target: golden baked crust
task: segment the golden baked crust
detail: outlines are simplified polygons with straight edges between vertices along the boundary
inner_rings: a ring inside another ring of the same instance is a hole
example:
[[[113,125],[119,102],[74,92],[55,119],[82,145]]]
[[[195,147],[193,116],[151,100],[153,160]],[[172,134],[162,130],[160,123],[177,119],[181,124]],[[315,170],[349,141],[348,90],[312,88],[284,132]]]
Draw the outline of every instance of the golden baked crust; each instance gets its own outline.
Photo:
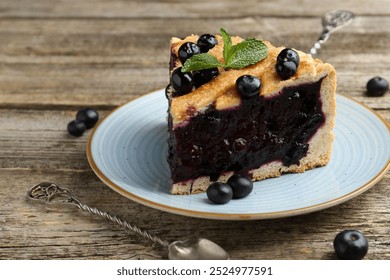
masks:
[[[249,74],[260,78],[262,84],[260,95],[270,97],[281,92],[284,87],[297,86],[304,84],[313,83],[323,79],[321,84],[320,97],[322,105],[322,111],[325,117],[325,122],[308,142],[309,146],[306,156],[301,159],[298,164],[283,166],[280,161],[270,162],[248,172],[255,181],[278,176],[284,173],[293,172],[300,172],[327,164],[331,157],[334,136],[333,129],[335,125],[336,103],[335,93],[336,89],[336,72],[332,65],[313,58],[304,52],[298,51],[300,62],[297,73],[287,80],[281,80],[275,71],[276,57],[284,47],[274,47],[269,42],[265,42],[269,49],[268,57],[254,65],[238,70],[228,70],[220,69],[220,74],[216,78],[188,94],[177,97],[171,97],[170,104],[170,112],[174,126],[178,125],[192,116],[195,112],[202,111],[214,103],[217,110],[238,106],[242,101],[236,89],[235,84],[236,79],[242,75]],[[207,175],[189,181],[172,184],[171,194],[191,194],[205,192],[212,181]],[[178,48],[186,41],[197,42],[198,35],[192,35],[182,40],[172,37],[171,46],[171,52],[177,57]],[[219,44],[208,52],[216,57],[222,62],[223,42],[221,36],[216,36]],[[234,173],[228,172],[219,177],[217,181],[224,182]],[[181,66],[181,62],[177,58],[171,65],[175,68]],[[232,37],[233,45],[243,40],[238,37]]]
[[[296,73],[287,80],[281,80],[275,70],[276,59],[279,53],[285,47],[274,47],[270,42],[263,41],[268,47],[269,53],[266,58],[255,64],[238,70],[230,69],[226,71],[220,68],[220,74],[216,78],[191,92],[182,96],[171,98],[171,112],[173,124],[179,124],[192,116],[197,111],[201,111],[214,103],[217,110],[220,110],[237,106],[241,103],[241,98],[236,90],[235,83],[238,77],[248,74],[258,77],[262,83],[260,95],[267,96],[271,96],[280,92],[282,88],[297,85],[303,83],[311,83],[319,80],[335,69],[332,66],[317,59],[313,59],[311,55],[298,51],[300,58],[300,63]],[[171,52],[177,57],[179,47],[185,42],[197,42],[198,35],[191,35],[182,40],[175,38],[171,38]],[[208,52],[215,57],[223,63],[223,41],[221,36],[215,35],[219,43]],[[232,37],[233,45],[243,40],[241,37]],[[177,58],[173,64],[175,69],[183,65]]]

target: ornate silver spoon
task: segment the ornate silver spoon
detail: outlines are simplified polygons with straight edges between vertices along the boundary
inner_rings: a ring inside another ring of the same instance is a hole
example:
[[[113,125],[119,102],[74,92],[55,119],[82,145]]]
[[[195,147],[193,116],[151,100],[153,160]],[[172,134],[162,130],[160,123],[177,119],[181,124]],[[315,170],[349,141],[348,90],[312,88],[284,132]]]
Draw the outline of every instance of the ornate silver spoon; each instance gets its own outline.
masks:
[[[80,209],[105,218],[122,226],[156,243],[168,248],[168,257],[172,260],[225,260],[230,258],[228,253],[225,250],[215,243],[209,240],[202,238],[191,239],[182,241],[175,241],[171,243],[161,239],[157,236],[151,234],[146,231],[119,218],[109,213],[87,205],[80,202],[70,189],[65,188],[56,183],[50,182],[42,182],[28,189],[27,197],[32,200],[54,205],[74,205]]]
[[[314,55],[318,52],[316,51],[321,48],[321,44],[322,44],[327,41],[331,33],[342,28],[343,27],[349,24],[353,21],[354,17],[354,14],[348,11],[340,10],[336,10],[327,13],[323,16],[322,20],[323,30],[321,35],[318,40],[314,44],[310,51],[311,54]]]

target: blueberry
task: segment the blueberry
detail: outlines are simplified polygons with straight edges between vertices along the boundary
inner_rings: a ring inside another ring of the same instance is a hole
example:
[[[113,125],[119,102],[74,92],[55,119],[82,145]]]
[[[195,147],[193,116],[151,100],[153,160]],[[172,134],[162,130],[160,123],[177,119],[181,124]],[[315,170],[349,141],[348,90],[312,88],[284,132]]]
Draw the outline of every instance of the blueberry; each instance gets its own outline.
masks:
[[[183,72],[181,71],[182,67],[178,67],[180,68],[177,68],[172,72],[170,82],[175,92],[175,96],[180,96],[188,93],[192,91],[193,83],[193,78],[191,73]]]
[[[363,258],[367,254],[368,250],[368,242],[365,236],[360,231],[354,230],[345,230],[337,234],[333,242],[334,248],[337,255],[339,259],[348,260],[359,260]]]
[[[366,86],[367,88],[367,92],[365,93],[369,96],[376,97],[383,96],[389,88],[389,84],[387,80],[381,77],[377,76],[368,81]]]
[[[297,70],[297,68],[296,64],[292,61],[283,61],[281,62],[276,64],[276,71],[279,76],[284,80],[288,79],[289,78],[295,74]]]
[[[198,45],[194,43],[190,42],[185,42],[187,43],[182,44],[179,49],[178,51],[178,55],[181,62],[184,64],[186,60],[193,56],[194,55],[200,53],[200,49]]]
[[[199,46],[201,52],[204,53],[208,52],[211,49],[215,47],[218,43],[217,39],[213,35],[209,34],[204,34],[198,37],[197,45]]]
[[[281,63],[285,61],[293,61],[297,68],[298,67],[300,62],[300,58],[298,54],[295,50],[289,48],[285,48],[278,54],[277,59],[277,64]]]
[[[84,122],[86,126],[87,129],[92,128],[97,122],[99,118],[98,113],[93,109],[89,108],[85,108],[77,112],[76,116],[76,120],[80,122]]]
[[[217,67],[214,68],[201,70],[197,71],[193,71],[193,82],[195,86],[195,87],[199,87],[204,84],[207,83],[219,75],[219,72]]]
[[[233,195],[233,193],[232,189],[228,184],[219,182],[214,182],[208,187],[207,192],[207,196],[209,200],[217,204],[224,204],[228,202],[232,199]]]
[[[253,184],[252,180],[248,177],[246,176],[237,175],[233,175],[228,179],[227,184],[232,188],[233,194],[233,199],[235,199],[242,198],[247,196],[252,192],[253,188]]]
[[[284,80],[289,78],[296,73],[298,67],[300,62],[300,58],[298,54],[295,50],[289,48],[285,48],[277,55],[276,70],[277,74]]]
[[[261,85],[261,81],[258,78],[251,75],[243,75],[236,80],[236,87],[239,93],[244,99],[248,99],[255,96],[259,94]]]
[[[74,120],[70,122],[69,121],[67,128],[68,131],[70,135],[78,137],[82,135],[85,131],[86,129],[86,125],[85,123],[81,121]]]

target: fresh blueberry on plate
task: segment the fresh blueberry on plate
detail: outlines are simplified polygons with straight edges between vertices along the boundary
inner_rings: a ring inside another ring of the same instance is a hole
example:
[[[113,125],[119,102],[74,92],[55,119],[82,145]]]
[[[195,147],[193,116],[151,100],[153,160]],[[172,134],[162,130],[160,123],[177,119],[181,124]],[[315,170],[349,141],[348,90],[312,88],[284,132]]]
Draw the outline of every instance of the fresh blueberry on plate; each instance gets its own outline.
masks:
[[[253,188],[253,183],[251,179],[249,177],[240,175],[233,175],[228,179],[227,184],[232,188],[233,194],[233,199],[237,199],[242,198],[247,196],[252,192]]]
[[[224,204],[228,202],[232,199],[233,195],[233,193],[232,189],[228,184],[219,182],[214,182],[208,187],[207,192],[207,196],[209,200],[217,204]]]

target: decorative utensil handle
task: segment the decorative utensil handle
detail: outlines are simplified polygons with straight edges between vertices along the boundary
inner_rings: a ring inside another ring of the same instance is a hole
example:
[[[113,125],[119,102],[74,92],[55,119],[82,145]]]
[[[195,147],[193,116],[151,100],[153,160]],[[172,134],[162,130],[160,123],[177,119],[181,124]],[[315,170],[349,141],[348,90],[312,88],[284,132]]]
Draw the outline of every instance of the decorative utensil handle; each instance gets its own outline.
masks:
[[[322,44],[327,41],[330,35],[330,32],[328,31],[323,31],[323,32],[319,38],[314,44],[312,48],[310,50],[310,54],[314,55],[317,54],[317,50],[319,50],[320,49]]]
[[[314,55],[316,54],[318,49],[320,49],[322,44],[327,41],[331,33],[349,24],[353,21],[354,17],[353,13],[349,11],[340,10],[336,10],[328,13],[323,16],[322,20],[323,30],[321,35],[317,41],[314,44],[310,51],[311,54]]]
[[[161,240],[158,236],[150,234],[150,233],[145,230],[140,229],[140,228],[135,225],[133,225],[126,221],[121,219],[116,216],[104,211],[102,211],[96,208],[89,207],[89,206],[85,204],[81,204],[80,203],[79,208],[83,210],[99,216],[104,217],[109,220],[118,224],[148,239],[165,247],[169,247],[169,243],[167,241]]]
[[[169,247],[169,242],[165,241],[161,239],[157,236],[151,234],[145,230],[141,229],[135,225],[133,225],[126,221],[121,219],[116,216],[109,213],[87,205],[80,202],[78,198],[73,194],[71,190],[63,187],[56,183],[50,182],[42,182],[32,187],[28,190],[27,197],[32,200],[37,201],[43,202],[47,204],[56,205],[71,205],[76,206],[82,210],[86,211],[93,214],[103,217],[124,227],[148,239],[165,247]]]

